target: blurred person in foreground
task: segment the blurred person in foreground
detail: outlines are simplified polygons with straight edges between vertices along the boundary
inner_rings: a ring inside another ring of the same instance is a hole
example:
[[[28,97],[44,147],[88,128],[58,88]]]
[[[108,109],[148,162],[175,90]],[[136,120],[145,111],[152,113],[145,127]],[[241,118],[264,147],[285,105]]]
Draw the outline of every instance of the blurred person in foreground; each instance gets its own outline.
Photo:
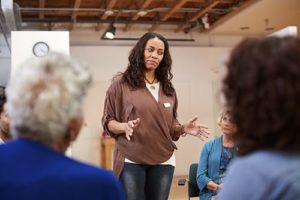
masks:
[[[5,92],[5,88],[1,86],[0,87],[0,144],[4,144],[5,143],[12,138],[11,137],[9,130],[9,121],[7,112],[6,99]]]
[[[79,133],[83,121],[82,110],[82,104],[92,77],[86,68],[72,61],[66,56],[57,53],[53,53],[44,58],[34,59],[29,60],[21,65],[16,71],[9,84],[7,90],[7,105],[10,122],[10,127],[11,133],[16,139],[0,146],[0,188],[1,200],[14,200],[18,199],[29,200],[52,200],[56,199],[73,200],[80,200],[84,199],[93,200],[99,199],[108,200],[118,200],[123,199],[121,187],[116,179],[111,172],[76,161],[64,156],[64,153],[72,141],[76,139]]]
[[[206,142],[202,149],[197,171],[197,184],[200,190],[200,194],[199,195],[201,200],[208,200],[215,199],[218,191],[222,187],[224,178],[229,164],[236,154],[235,138],[236,128],[234,121],[232,120],[231,113],[227,110],[223,110],[220,114],[218,121],[218,125],[221,127],[222,135],[210,141]]]
[[[286,37],[282,38],[274,37],[266,37],[268,38],[248,39],[241,42],[232,52],[227,65],[227,74],[224,80],[224,84],[223,89],[228,107],[232,113],[233,118],[237,126],[237,131],[236,135],[238,148],[238,153],[239,157],[234,160],[228,171],[223,187],[218,195],[218,200],[245,200],[249,199],[254,200],[267,200],[271,199],[290,200],[300,199],[300,103],[300,39],[293,37]]]

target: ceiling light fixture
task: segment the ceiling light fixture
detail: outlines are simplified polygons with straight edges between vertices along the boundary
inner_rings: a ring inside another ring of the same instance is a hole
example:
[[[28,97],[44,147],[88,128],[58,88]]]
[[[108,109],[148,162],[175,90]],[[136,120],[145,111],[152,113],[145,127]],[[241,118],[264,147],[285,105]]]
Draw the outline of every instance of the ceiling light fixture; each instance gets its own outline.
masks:
[[[201,20],[203,24],[205,29],[209,29],[210,27],[208,16],[207,12],[201,19]]]
[[[106,11],[105,9],[104,15],[109,16],[113,15],[114,13],[115,12],[111,9],[107,9]]]
[[[141,10],[137,12],[138,15],[142,17],[146,15],[147,14],[149,13],[145,10]]]
[[[116,29],[113,22],[111,22],[106,31],[104,34],[104,37],[108,39],[114,39],[115,35]]]

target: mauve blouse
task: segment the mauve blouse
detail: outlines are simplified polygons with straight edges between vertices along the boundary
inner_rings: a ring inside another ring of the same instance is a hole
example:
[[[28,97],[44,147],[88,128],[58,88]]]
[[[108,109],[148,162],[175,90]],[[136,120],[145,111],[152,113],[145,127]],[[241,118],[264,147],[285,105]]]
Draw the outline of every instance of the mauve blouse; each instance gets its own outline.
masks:
[[[113,170],[118,177],[123,169],[125,157],[130,160],[140,164],[146,164],[153,165],[162,163],[170,158],[177,147],[173,141],[177,141],[182,133],[181,130],[181,126],[177,119],[177,105],[178,103],[176,95],[170,96],[165,95],[161,86],[159,90],[159,98],[157,102],[146,86],[142,88],[132,89],[127,83],[122,80],[122,74],[114,78],[106,94],[102,123],[105,131],[115,138],[116,142],[114,153]],[[138,127],[136,127],[130,141],[126,139],[125,134],[114,134],[108,129],[107,125],[110,120],[115,120],[119,122],[126,122],[140,117],[140,123]]]

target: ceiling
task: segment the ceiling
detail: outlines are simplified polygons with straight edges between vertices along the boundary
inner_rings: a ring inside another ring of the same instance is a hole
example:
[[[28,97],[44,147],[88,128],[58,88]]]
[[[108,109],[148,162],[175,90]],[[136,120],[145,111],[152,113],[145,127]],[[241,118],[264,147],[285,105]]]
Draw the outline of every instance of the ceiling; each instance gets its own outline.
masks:
[[[21,16],[22,24],[22,29],[34,28],[41,30],[50,30],[65,29],[71,31],[84,28],[96,31],[101,31],[107,27],[109,23],[113,22],[118,28],[124,32],[128,32],[134,30],[141,25],[146,25],[147,29],[151,31],[157,31],[165,29],[171,30],[175,32],[189,33],[190,32],[203,32],[208,31],[221,24],[233,16],[260,0],[50,0],[15,0]]]
[[[31,30],[70,31],[71,44],[101,44],[112,41],[102,41],[104,33],[113,21],[116,28],[116,39],[123,39],[128,40],[137,38],[146,31],[155,31],[160,32],[169,38],[173,38],[184,41],[198,41],[205,40],[204,45],[210,45],[213,37],[216,39],[226,36],[236,36],[240,37],[249,36],[266,35],[285,27],[293,25],[300,28],[300,0],[1,0],[14,2],[14,13],[16,21],[17,30]]]
[[[173,38],[178,40],[178,42],[173,41],[171,45],[188,46],[202,46],[231,47],[246,36],[256,36],[267,35],[288,26],[296,26],[300,31],[300,0],[0,0],[1,5],[0,16],[0,45],[1,75],[9,73],[10,59],[10,33],[13,29],[22,31],[33,30],[70,31],[70,45],[133,45],[135,41],[129,39],[136,39],[149,30],[160,32],[169,39]],[[103,40],[103,34],[109,25],[113,20],[117,29],[115,37],[121,40]],[[209,22],[209,27],[205,26],[203,22]],[[207,18],[201,19],[207,14]],[[7,69],[7,73],[3,72]]]
[[[300,0],[260,0],[254,4],[243,11],[227,20],[222,24],[211,31],[210,33],[219,34],[253,36],[262,35],[266,35],[284,28],[288,26],[294,26],[298,27],[299,33],[300,29]]]

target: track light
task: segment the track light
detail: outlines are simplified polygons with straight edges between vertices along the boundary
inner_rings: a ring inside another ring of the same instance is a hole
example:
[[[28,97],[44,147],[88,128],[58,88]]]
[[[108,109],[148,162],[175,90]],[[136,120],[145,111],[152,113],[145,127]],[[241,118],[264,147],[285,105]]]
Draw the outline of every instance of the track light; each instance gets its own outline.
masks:
[[[106,11],[105,9],[104,15],[109,16],[113,15],[114,13],[115,12],[111,9],[107,9]]]
[[[107,29],[105,33],[105,38],[112,39],[114,39],[115,35],[116,27],[115,29],[114,24],[115,23],[111,22]]]
[[[209,20],[207,12],[201,19],[201,20],[203,24],[205,29],[209,29],[210,27]]]
[[[142,17],[148,14],[148,11],[146,10],[141,10],[136,13],[141,17]]]

